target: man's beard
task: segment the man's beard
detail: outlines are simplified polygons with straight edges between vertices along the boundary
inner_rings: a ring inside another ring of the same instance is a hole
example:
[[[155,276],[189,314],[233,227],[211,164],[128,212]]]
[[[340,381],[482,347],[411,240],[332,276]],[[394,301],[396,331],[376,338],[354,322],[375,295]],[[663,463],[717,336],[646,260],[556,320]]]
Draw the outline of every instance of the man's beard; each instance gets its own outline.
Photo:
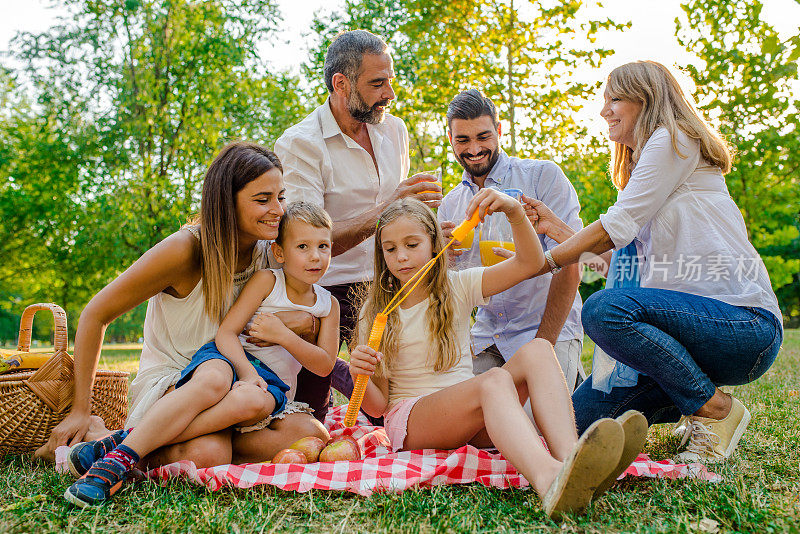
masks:
[[[389,104],[390,100],[382,100],[371,106],[367,104],[356,89],[352,89],[347,102],[347,109],[351,116],[357,121],[368,124],[379,124],[383,122],[385,118],[385,107]],[[384,109],[377,109],[382,106]]]
[[[468,174],[474,177],[481,177],[487,175],[496,163],[499,157],[499,146],[492,151],[485,150],[480,152],[479,154],[488,153],[489,156],[485,163],[477,164],[472,164],[466,161],[463,154],[454,154],[458,162]],[[471,156],[474,154],[468,154]]]

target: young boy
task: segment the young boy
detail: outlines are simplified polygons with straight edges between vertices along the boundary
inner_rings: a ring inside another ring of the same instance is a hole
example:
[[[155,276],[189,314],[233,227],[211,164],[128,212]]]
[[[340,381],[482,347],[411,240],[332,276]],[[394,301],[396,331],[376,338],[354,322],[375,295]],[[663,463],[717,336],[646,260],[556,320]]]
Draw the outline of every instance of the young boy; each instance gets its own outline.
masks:
[[[250,279],[220,325],[215,341],[206,344],[195,354],[175,385],[176,390],[191,379],[198,366],[213,360],[220,362],[219,373],[233,373],[228,389],[245,388],[242,398],[247,408],[234,416],[228,411],[207,409],[189,422],[177,438],[138,435],[136,429],[116,432],[103,440],[79,444],[69,452],[70,469],[75,475],[84,475],[65,492],[65,499],[81,507],[99,504],[113,495],[139,460],[164,445],[183,441],[235,425],[240,433],[265,429],[272,420],[281,418],[290,413],[310,412],[309,406],[292,401],[298,372],[302,366],[323,377],[332,371],[338,350],[339,304],[329,292],[315,283],[325,274],[330,262],[332,221],[320,206],[304,202],[295,202],[288,206],[280,222],[276,241],[271,245],[275,259],[284,264],[283,269],[266,269],[256,272]],[[273,313],[288,310],[304,310],[321,319],[316,345],[305,341],[285,326]],[[243,330],[248,330],[260,314],[260,338],[273,345],[261,347],[247,343]]]

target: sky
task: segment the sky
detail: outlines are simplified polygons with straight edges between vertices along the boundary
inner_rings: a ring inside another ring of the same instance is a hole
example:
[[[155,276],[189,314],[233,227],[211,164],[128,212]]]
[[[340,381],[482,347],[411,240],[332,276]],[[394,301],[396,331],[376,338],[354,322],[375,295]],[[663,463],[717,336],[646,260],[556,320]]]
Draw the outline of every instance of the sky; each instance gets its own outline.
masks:
[[[628,30],[605,35],[598,43],[617,52],[605,61],[602,73],[592,73],[596,79],[601,79],[614,67],[629,61],[641,59],[652,59],[671,67],[680,67],[689,64],[697,64],[698,60],[679,46],[675,37],[675,18],[681,15],[680,0],[602,0],[603,10],[591,12],[592,16],[610,17],[618,21],[630,20],[632,24]],[[309,28],[315,11],[329,12],[343,4],[344,0],[277,0],[284,18],[282,30],[272,44],[265,44],[261,51],[277,70],[287,69],[298,74],[300,65],[307,59],[307,52],[313,41]],[[0,50],[7,50],[11,39],[17,31],[43,32],[55,22],[56,17],[63,12],[56,1],[48,0],[0,0],[0,10],[5,16],[0,17]],[[800,27],[800,0],[764,0],[763,18],[775,28],[783,40],[796,33]],[[586,105],[584,119],[591,122],[590,130],[604,130],[605,124],[596,112],[602,107],[600,94]],[[691,93],[691,85],[688,78],[676,72],[680,81]]]

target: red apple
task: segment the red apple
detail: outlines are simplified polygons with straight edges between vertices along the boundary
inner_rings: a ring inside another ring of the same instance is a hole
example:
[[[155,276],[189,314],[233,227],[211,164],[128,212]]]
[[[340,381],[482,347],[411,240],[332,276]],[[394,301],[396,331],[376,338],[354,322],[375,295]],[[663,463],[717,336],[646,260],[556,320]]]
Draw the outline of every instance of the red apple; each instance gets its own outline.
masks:
[[[347,460],[354,461],[361,459],[361,450],[356,440],[350,436],[346,436],[342,435],[331,439],[319,455],[319,462],[331,462]]]
[[[313,463],[318,461],[320,453],[325,448],[325,443],[320,438],[313,436],[305,437],[293,443],[289,448],[302,452],[305,456],[308,463]]]
[[[304,453],[300,451],[292,449],[283,449],[276,454],[272,459],[272,463],[289,463],[304,464],[308,463],[306,457]]]

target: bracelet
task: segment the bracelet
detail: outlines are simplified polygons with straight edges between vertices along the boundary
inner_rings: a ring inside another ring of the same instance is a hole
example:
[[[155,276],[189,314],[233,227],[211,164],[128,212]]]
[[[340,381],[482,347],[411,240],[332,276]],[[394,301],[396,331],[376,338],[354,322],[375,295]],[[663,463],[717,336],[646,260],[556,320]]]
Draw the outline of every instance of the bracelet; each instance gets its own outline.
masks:
[[[314,315],[313,314],[311,315],[312,319],[312,333],[311,331],[312,337],[314,337],[316,336],[316,319]]]
[[[549,249],[544,252],[544,256],[552,274],[555,274],[561,271],[562,267],[557,264],[554,260]]]

